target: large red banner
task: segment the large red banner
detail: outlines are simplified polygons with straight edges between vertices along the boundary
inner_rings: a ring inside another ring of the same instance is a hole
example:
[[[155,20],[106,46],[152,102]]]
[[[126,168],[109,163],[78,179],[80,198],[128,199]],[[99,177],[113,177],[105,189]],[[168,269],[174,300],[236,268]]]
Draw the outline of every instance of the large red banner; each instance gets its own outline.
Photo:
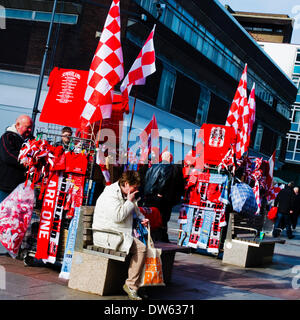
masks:
[[[48,82],[49,89],[39,120],[42,122],[51,123],[65,126],[69,126],[73,128],[80,128],[80,117],[85,104],[84,97],[87,85],[88,71],[83,70],[67,69],[59,68],[55,67],[50,74]]]
[[[204,149],[204,163],[207,164],[218,165],[222,160],[228,151],[231,145],[235,145],[235,140],[236,136],[233,127],[220,125],[216,124],[205,124],[200,128],[204,130],[204,142],[205,140]]]

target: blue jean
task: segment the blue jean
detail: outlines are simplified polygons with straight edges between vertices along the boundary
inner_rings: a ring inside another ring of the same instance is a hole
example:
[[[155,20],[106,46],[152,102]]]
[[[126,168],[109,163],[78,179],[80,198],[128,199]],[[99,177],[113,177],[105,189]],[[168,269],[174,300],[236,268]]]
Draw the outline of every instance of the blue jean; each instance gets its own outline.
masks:
[[[273,236],[275,237],[279,236],[280,232],[278,229],[282,227],[287,229],[286,230],[288,238],[290,238],[292,235],[291,222],[291,218],[289,214],[283,214],[279,212],[278,212],[276,220],[274,226],[273,232]]]

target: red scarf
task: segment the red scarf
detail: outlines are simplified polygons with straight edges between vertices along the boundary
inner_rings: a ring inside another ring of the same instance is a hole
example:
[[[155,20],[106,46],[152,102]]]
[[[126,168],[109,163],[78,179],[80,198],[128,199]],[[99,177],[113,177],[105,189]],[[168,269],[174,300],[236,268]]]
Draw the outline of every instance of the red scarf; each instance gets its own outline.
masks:
[[[59,177],[59,172],[54,172],[50,180],[45,193],[41,214],[40,220],[40,224],[37,239],[37,250],[34,258],[41,259],[48,259],[48,249],[51,231],[52,227],[53,217],[55,209],[56,199],[58,187]]]

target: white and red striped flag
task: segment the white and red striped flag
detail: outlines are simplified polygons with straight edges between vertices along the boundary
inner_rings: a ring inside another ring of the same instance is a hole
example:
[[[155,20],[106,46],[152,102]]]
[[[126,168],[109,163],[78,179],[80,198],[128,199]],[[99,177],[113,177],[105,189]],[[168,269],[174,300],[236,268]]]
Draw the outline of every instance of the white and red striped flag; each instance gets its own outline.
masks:
[[[132,164],[137,163],[147,163],[149,154],[151,151],[153,152],[157,162],[159,161],[159,135],[157,121],[155,116],[153,113],[153,117],[139,136],[140,140],[138,144],[133,145],[128,151],[128,162]],[[140,157],[137,156],[137,150],[140,149]]]
[[[238,133],[237,138],[236,151],[236,155],[237,159],[240,159],[245,152],[248,151],[252,129],[255,121],[255,110],[256,106],[255,99],[255,84],[253,84],[248,103],[243,109],[242,120],[242,130]]]
[[[159,159],[159,135],[157,121],[155,116],[153,113],[153,116],[151,120],[146,127],[142,132],[140,135],[141,144],[140,149],[141,147],[140,163],[145,163],[148,159],[149,154],[152,150],[153,156],[156,160],[158,163]]]
[[[267,198],[269,201],[273,199],[273,197],[276,198],[276,196],[280,190],[280,188],[273,186],[273,181],[274,171],[276,156],[276,148],[273,153],[268,162],[269,164],[269,170],[266,178],[267,194]]]
[[[249,102],[249,134],[251,134],[255,120],[256,109],[255,94],[255,84],[254,82],[250,93]],[[250,137],[249,138],[250,140]]]
[[[243,128],[243,115],[246,116],[248,108],[247,93],[247,64],[245,64],[244,70],[240,79],[239,84],[237,89],[232,103],[226,120],[226,126],[232,126],[235,130],[237,138],[236,147],[236,157],[238,160],[241,156],[241,136]]]
[[[276,150],[274,150],[274,151],[268,162],[269,164],[269,169],[268,174],[266,179],[266,183],[269,190],[272,187],[273,177],[274,170],[275,164]]]
[[[120,7],[120,0],[113,0],[105,22],[103,30],[94,56],[90,67],[87,86],[84,99],[86,104],[81,116],[86,123],[91,123],[103,118],[110,118],[112,109],[113,89],[116,84],[122,80],[124,76],[123,55],[121,43]]]
[[[129,99],[129,94],[133,85],[143,85],[146,81],[146,77],[150,75],[156,71],[155,58],[155,54],[153,38],[154,37],[155,25],[154,26],[145,43],[136,59],[128,73],[124,79],[120,87],[121,93],[122,91],[123,107],[127,106]]]

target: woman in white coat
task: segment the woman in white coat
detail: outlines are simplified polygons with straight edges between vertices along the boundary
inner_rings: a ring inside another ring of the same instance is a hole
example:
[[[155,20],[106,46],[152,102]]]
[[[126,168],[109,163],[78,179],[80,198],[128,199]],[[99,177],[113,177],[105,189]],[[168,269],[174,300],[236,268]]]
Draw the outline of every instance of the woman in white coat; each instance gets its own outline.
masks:
[[[137,206],[135,196],[140,183],[140,179],[138,173],[134,171],[125,171],[119,181],[111,185],[106,187],[103,192],[99,197],[96,203],[92,228],[93,228],[93,241],[95,245],[132,254],[128,272],[128,277],[123,287],[124,291],[128,294],[129,298],[135,300],[141,300],[137,293],[139,286],[140,275],[144,264],[146,253],[146,246],[139,240],[133,236],[133,216],[136,215],[141,221],[143,225],[147,225],[148,221],[140,212]],[[97,231],[98,230],[109,230],[113,233]]]

